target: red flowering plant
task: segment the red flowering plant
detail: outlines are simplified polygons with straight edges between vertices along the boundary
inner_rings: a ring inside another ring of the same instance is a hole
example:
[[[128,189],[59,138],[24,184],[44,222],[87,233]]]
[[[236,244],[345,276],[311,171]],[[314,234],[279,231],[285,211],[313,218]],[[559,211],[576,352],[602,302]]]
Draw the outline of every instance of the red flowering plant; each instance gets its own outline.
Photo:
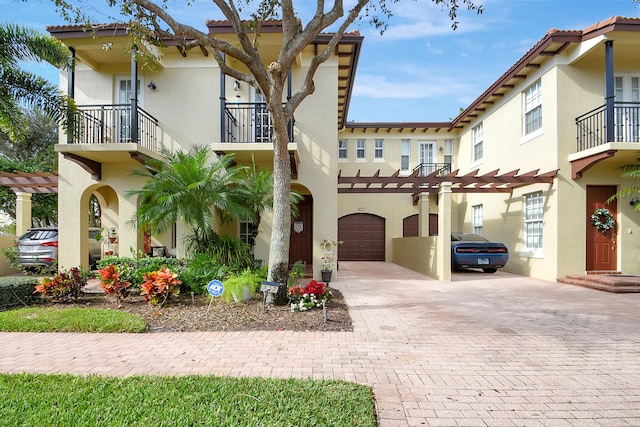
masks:
[[[155,306],[160,306],[164,305],[170,296],[179,294],[181,281],[177,278],[179,274],[173,273],[169,268],[165,268],[145,274],[141,288],[141,295],[145,296],[145,301]]]
[[[100,285],[101,287],[107,295],[114,295],[116,298],[116,304],[118,308],[122,307],[123,299],[127,297],[129,293],[127,288],[132,285],[130,282],[121,280],[121,274],[116,266],[112,264],[105,268],[99,270],[100,276]]]
[[[52,302],[62,302],[77,301],[82,289],[87,283],[89,275],[87,270],[76,267],[70,269],[61,271],[56,276],[49,278],[43,278],[38,286],[36,285],[34,293],[40,293],[42,298],[48,299]]]
[[[312,280],[305,287],[295,286],[288,288],[288,296],[291,306],[291,311],[306,311],[316,307],[320,308],[330,300],[333,295],[325,283],[319,282]]]

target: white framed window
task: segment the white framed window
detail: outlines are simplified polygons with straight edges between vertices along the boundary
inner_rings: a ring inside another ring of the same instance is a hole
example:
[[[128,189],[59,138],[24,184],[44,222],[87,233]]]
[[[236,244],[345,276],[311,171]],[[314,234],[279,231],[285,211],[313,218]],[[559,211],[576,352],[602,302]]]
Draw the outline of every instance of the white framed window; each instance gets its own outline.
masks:
[[[483,122],[474,127],[473,130],[473,162],[479,162],[483,160]]]
[[[403,139],[401,142],[401,157],[400,161],[401,167],[400,165],[401,172],[410,172],[410,139]]]
[[[483,235],[483,206],[484,205],[481,204],[472,206],[473,233],[479,235]]]
[[[366,160],[366,141],[363,139],[358,139],[356,142],[356,160],[358,160],[362,161]]]
[[[338,150],[338,158],[341,159],[347,159],[348,157],[348,152],[347,150],[348,144],[346,139],[344,139],[339,141]]]
[[[542,112],[541,81],[539,80],[524,91],[524,122],[525,136],[542,129]]]
[[[449,165],[449,169],[448,172],[451,172],[453,168],[453,140],[445,140],[444,143],[443,158],[443,162],[448,165]]]
[[[255,228],[253,223],[249,221],[240,221],[239,224],[239,239],[245,243],[250,244],[251,244],[250,239],[251,236]]]
[[[525,247],[528,249],[542,249],[543,245],[543,202],[542,191],[540,191],[524,195],[524,233]]]
[[[375,139],[374,146],[374,160],[381,161],[385,160],[384,159],[384,140],[382,139]]]

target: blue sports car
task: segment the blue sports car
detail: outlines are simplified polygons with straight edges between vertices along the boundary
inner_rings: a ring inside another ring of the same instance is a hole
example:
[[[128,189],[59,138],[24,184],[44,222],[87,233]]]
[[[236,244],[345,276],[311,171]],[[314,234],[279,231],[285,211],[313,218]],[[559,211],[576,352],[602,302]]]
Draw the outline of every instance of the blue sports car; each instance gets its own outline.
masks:
[[[498,268],[502,268],[507,263],[509,255],[507,247],[501,243],[490,242],[485,238],[479,235],[467,233],[451,233],[451,261],[453,269],[472,268],[480,268],[487,273],[494,273]]]

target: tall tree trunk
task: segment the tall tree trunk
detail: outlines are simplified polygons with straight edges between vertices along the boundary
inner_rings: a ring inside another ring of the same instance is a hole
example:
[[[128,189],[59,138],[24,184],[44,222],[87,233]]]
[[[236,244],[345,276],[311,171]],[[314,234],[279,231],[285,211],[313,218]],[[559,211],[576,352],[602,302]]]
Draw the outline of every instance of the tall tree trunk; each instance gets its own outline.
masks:
[[[271,92],[270,109],[273,118],[274,134],[274,141],[273,202],[273,220],[270,244],[268,280],[286,285],[288,277],[288,265],[291,223],[290,188],[291,172],[289,154],[287,148],[288,141],[287,122],[281,100],[277,90]]]

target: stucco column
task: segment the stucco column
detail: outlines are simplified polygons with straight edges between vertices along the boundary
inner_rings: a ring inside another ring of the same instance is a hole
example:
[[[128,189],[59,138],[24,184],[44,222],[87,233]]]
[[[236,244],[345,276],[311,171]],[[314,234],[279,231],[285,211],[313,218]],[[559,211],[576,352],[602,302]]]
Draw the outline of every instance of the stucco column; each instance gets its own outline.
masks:
[[[438,279],[442,281],[451,281],[451,227],[452,217],[451,204],[452,182],[444,182],[440,184],[439,190],[438,213],[439,217],[438,226],[437,250],[438,256]]]
[[[19,236],[23,235],[31,227],[32,213],[32,200],[31,202],[32,195],[29,193],[16,193],[17,198],[16,203],[16,235]]]
[[[418,218],[419,224],[418,228],[419,234],[417,234],[421,237],[429,237],[429,193],[420,193],[419,198],[419,214]]]

